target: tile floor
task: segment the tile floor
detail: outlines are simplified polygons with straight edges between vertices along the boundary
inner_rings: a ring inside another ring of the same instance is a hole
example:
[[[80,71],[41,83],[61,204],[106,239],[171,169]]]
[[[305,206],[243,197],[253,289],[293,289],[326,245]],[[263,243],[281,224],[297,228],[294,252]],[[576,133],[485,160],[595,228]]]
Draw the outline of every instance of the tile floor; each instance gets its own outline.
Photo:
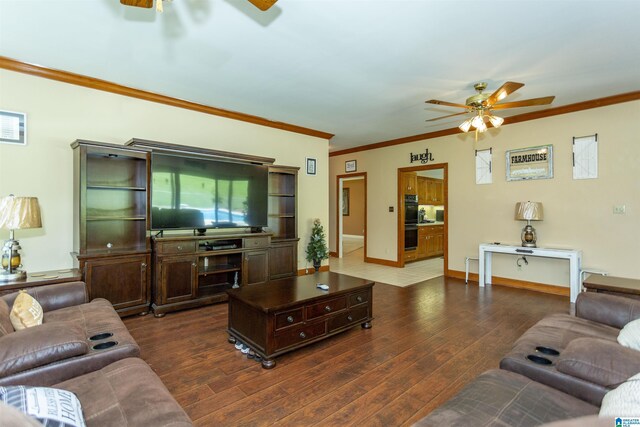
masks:
[[[404,268],[391,267],[370,263],[364,263],[364,250],[363,246],[348,253],[345,249],[347,246],[343,241],[343,252],[346,254],[341,258],[331,257],[329,260],[330,270],[335,272],[402,287],[407,286],[443,275],[444,265],[444,260],[440,257],[430,259],[406,264]]]

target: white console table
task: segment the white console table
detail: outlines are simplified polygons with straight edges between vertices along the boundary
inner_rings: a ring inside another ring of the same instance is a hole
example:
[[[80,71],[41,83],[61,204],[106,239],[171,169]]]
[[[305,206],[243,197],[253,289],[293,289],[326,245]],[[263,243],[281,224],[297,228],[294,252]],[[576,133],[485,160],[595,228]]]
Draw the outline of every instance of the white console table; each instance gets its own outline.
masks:
[[[570,268],[570,300],[573,304],[581,290],[580,272],[582,260],[582,251],[578,250],[564,249],[536,248],[498,244],[479,244],[479,286],[483,287],[487,284],[491,284],[491,273],[492,253],[500,253],[524,256],[530,256],[565,259],[569,260]]]

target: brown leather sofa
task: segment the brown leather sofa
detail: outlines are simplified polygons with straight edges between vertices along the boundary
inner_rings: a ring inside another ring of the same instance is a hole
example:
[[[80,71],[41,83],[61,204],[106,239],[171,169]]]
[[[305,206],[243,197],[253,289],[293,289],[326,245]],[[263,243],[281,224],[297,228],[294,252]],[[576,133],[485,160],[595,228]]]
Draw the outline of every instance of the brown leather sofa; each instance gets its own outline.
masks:
[[[521,374],[533,380],[569,394],[599,407],[606,392],[616,387],[630,377],[640,371],[640,352],[625,347],[617,343],[618,334],[625,324],[640,317],[640,300],[599,293],[584,292],[579,295],[576,302],[576,315],[556,314],[544,318],[524,333],[515,343],[512,349],[500,362],[500,368]]]
[[[191,421],[154,372],[139,356],[140,350],[110,303],[102,298],[87,302],[86,286],[82,281],[34,288],[28,290],[43,307],[43,324],[15,332],[8,317],[17,293],[0,297],[0,386],[23,385],[54,387],[70,391],[78,397],[87,426],[169,426],[173,427],[192,426]],[[16,410],[0,402],[0,425],[17,426],[32,425]],[[103,344],[112,342],[118,343],[111,346]]]
[[[640,301],[606,294],[581,293],[576,302],[576,316],[561,314],[546,317],[532,327],[517,340],[512,350],[500,363],[501,369],[488,370],[470,383],[455,396],[416,424],[418,426],[441,426],[446,425],[465,426],[490,425],[527,427],[551,424],[547,427],[608,426],[615,425],[613,418],[601,418],[597,417],[604,394],[622,383],[640,371],[640,352],[624,347],[617,343],[617,336],[625,324],[640,317]],[[544,358],[548,363],[542,364],[533,362],[529,356]],[[556,350],[558,354],[553,354],[550,349]]]
[[[15,331],[9,318],[11,307],[18,293],[13,293],[0,297],[0,385],[28,385],[49,386],[102,368],[116,361],[129,357],[139,357],[140,349],[111,305],[107,300],[98,298],[88,302],[86,286],[82,281],[31,288],[27,290],[41,305],[44,313],[42,325]],[[117,343],[112,346],[106,343]],[[99,334],[107,334],[102,338]]]

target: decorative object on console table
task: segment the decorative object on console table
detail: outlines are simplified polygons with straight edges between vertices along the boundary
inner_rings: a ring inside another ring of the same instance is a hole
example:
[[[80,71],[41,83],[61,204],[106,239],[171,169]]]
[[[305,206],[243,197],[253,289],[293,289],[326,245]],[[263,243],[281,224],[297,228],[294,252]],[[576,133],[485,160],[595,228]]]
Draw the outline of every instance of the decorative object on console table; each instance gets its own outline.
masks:
[[[10,229],[9,239],[5,243],[2,250],[0,282],[26,278],[26,272],[20,268],[22,265],[19,251],[21,248],[18,241],[14,239],[14,229],[42,228],[40,210],[37,198],[33,197],[17,197],[10,195],[0,199],[0,228]]]
[[[531,225],[531,221],[541,221],[543,218],[543,207],[541,202],[532,202],[528,201],[526,202],[520,202],[516,203],[515,214],[515,220],[526,220],[527,224],[523,229],[521,234],[522,246],[525,247],[536,247],[537,236],[535,229]]]
[[[325,240],[326,238],[320,219],[315,219],[314,221],[310,239],[306,251],[306,260],[313,263],[314,268],[316,272],[319,271],[322,260],[328,259],[329,255]]]

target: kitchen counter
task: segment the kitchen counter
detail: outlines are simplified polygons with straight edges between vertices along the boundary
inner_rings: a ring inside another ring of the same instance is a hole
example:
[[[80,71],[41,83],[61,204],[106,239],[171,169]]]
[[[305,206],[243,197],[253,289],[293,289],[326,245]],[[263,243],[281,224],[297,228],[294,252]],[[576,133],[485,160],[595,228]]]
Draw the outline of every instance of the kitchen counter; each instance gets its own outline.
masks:
[[[444,225],[444,221],[435,221],[437,222],[423,223],[418,223],[417,226],[420,227],[427,226]]]

